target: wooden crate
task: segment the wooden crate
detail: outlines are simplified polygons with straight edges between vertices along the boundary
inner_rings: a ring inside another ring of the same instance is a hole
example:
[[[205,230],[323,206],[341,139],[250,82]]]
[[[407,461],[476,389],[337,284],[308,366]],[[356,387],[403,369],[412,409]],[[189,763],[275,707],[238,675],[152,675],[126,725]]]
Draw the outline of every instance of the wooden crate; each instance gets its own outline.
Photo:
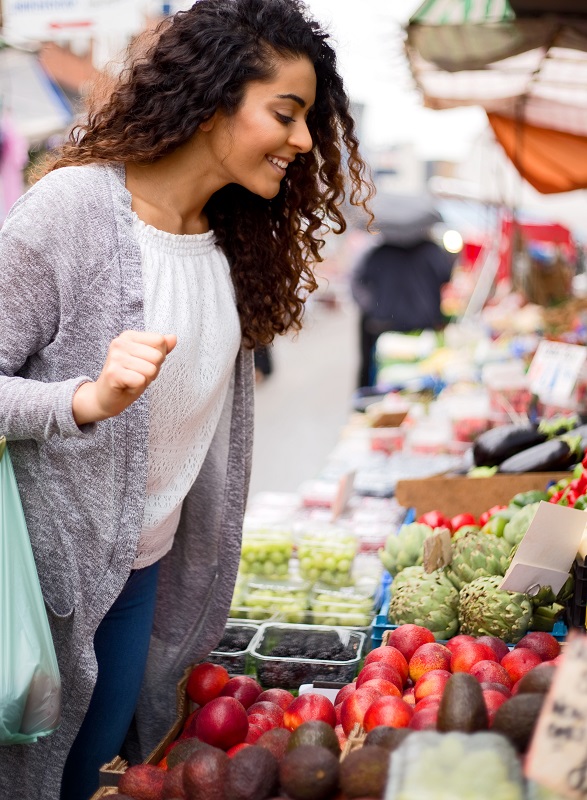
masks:
[[[144,763],[155,765],[161,761],[169,744],[175,740],[181,732],[184,723],[192,709],[186,690],[187,682],[193,666],[187,667],[176,688],[177,708],[177,717],[174,724],[146,759]],[[89,800],[102,800],[112,794],[116,794],[119,780],[128,767],[128,762],[118,756],[111,761],[102,766],[99,773],[100,787]]]

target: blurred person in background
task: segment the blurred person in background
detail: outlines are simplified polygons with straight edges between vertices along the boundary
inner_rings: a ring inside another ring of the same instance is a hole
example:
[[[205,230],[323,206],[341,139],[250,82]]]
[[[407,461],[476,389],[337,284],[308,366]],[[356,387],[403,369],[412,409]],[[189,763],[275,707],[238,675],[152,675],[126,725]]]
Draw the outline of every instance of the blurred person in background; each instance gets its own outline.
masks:
[[[321,230],[325,220],[339,233],[347,227],[340,206],[347,190],[354,205],[363,206],[370,195],[347,98],[328,38],[298,0],[204,0],[164,21],[144,52],[134,54],[106,97],[101,91],[43,176],[13,207],[0,234],[0,431],[7,437],[53,635],[63,686],[61,727],[35,744],[0,748],[0,797],[15,800],[87,800],[97,788],[99,767],[121,752],[132,761],[143,760],[175,720],[176,683],[187,666],[206,657],[224,632],[239,560],[242,525],[251,468],[254,348],[301,324],[305,299],[317,286],[312,266],[320,260]]]
[[[376,226],[380,229],[376,240],[359,259],[351,274],[351,292],[360,312],[359,330],[360,363],[358,379],[358,388],[374,386],[376,377],[375,348],[378,337],[385,332],[399,332],[406,333],[428,329],[441,329],[446,322],[441,310],[441,287],[450,280],[455,257],[430,238],[430,226],[441,218],[424,198],[423,202],[416,198],[389,198],[379,194],[374,208]]]

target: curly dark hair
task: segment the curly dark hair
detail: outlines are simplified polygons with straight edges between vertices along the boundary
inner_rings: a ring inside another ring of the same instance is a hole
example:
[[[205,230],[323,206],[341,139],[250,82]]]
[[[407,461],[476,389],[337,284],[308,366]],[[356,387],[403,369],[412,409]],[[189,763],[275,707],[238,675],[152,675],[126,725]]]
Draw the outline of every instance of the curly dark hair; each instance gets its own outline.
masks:
[[[204,209],[220,245],[230,262],[245,345],[250,347],[271,342],[275,335],[291,329],[300,330],[306,296],[318,287],[312,266],[322,260],[320,253],[326,228],[341,234],[347,227],[341,207],[345,201],[365,209],[373,191],[368,171],[360,155],[355,127],[333,49],[327,43],[328,36],[309,15],[301,0],[198,0],[190,10],[179,12],[159,25],[147,50],[131,59],[105,100],[96,92],[90,100],[86,122],[75,127],[48,169],[99,162],[152,163],[188,141],[218,109],[230,116],[240,107],[248,82],[271,79],[275,75],[278,58],[308,57],[315,69],[317,80],[316,100],[307,122],[313,142],[312,151],[300,154],[288,169],[278,194],[269,201],[236,184],[226,185],[212,196]]]

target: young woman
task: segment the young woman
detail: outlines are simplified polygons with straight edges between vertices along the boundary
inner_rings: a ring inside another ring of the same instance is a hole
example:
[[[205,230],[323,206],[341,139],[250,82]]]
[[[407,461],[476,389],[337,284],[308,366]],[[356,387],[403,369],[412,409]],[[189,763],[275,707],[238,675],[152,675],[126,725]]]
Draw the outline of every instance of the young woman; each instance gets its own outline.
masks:
[[[131,62],[106,100],[96,101],[48,171],[14,206],[0,235],[0,431],[7,436],[54,637],[63,685],[63,720],[56,732],[32,745],[0,748],[0,796],[26,800],[86,800],[97,787],[99,766],[122,751],[144,758],[174,720],[175,685],[187,665],[205,657],[222,635],[237,569],[251,457],[254,347],[300,325],[306,296],[317,287],[311,265],[319,260],[323,224],[344,231],[341,201],[362,205],[370,193],[335,56],[323,33],[298,0],[202,0],[162,24],[149,50]]]

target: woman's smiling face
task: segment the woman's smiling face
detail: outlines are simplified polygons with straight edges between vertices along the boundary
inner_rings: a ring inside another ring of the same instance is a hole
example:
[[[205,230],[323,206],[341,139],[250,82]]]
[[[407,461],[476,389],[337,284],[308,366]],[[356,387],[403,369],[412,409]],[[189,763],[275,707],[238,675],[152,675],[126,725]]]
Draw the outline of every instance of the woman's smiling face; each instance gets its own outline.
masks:
[[[246,88],[243,100],[237,111],[229,117],[218,111],[210,121],[201,125],[203,132],[208,128],[208,142],[223,184],[236,183],[264,198],[271,199],[278,194],[282,178],[286,175],[287,167],[299,153],[308,152],[312,147],[312,140],[307,124],[307,116],[315,101],[316,89],[316,75],[313,65],[306,56],[277,59],[274,77],[267,81],[252,81]]]

